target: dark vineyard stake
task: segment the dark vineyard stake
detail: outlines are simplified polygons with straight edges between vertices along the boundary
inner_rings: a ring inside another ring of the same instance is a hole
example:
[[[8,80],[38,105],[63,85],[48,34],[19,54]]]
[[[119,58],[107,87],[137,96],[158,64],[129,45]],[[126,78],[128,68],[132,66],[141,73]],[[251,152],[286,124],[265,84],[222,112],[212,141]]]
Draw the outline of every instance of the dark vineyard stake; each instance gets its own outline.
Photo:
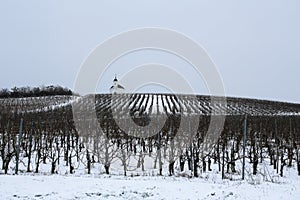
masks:
[[[18,144],[16,158],[16,163],[15,174],[18,174],[19,156],[20,152],[20,148],[22,136],[22,130],[23,122],[23,118],[21,118],[19,131],[18,140]]]
[[[244,180],[245,170],[245,155],[246,139],[247,123],[247,115],[245,116],[244,125],[244,131],[243,146],[243,158],[242,173],[242,180]]]
[[[260,139],[260,142],[259,140],[260,146],[260,162],[261,164],[263,160],[263,156],[262,152],[263,154],[262,145],[262,122],[260,122],[260,137],[259,135]]]
[[[162,168],[161,153],[161,137],[159,127],[158,125],[158,152],[159,166],[159,175],[162,175]]]
[[[32,136],[34,128],[34,122],[32,122],[31,127],[29,138],[29,146],[28,161],[27,168],[27,172],[30,172],[31,155],[32,153]]]

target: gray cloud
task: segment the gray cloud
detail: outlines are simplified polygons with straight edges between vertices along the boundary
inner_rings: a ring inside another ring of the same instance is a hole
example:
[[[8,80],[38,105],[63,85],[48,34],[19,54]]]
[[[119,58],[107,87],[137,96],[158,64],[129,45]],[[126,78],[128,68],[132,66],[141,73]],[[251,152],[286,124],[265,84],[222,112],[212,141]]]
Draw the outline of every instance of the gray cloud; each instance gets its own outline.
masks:
[[[220,2],[214,1],[193,1],[189,2],[173,1],[91,1],[87,2],[79,1],[49,1],[40,2],[36,1],[17,2],[9,1],[2,2],[0,9],[0,22],[1,26],[0,37],[0,87],[8,87],[29,85],[60,84],[72,88],[81,64],[87,56],[97,45],[113,35],[126,30],[139,27],[159,27],[173,29],[183,33],[194,39],[206,49],[222,74],[227,94],[231,96],[244,96],[287,101],[300,102],[298,92],[300,68],[300,60],[299,56],[300,48],[300,31],[299,24],[300,14],[298,10],[300,3],[296,1],[229,1]],[[126,60],[118,64],[127,65],[129,71],[131,63],[148,61],[151,56],[155,59],[171,63],[175,61],[170,58],[163,58],[164,55],[149,54],[143,56],[132,56],[140,61]],[[105,83],[99,86],[99,92],[107,92],[115,73],[122,76],[123,72],[116,62],[113,70],[109,71]],[[191,82],[193,85],[193,73],[184,71],[183,74],[191,74]],[[173,66],[179,71],[183,70],[178,64]]]

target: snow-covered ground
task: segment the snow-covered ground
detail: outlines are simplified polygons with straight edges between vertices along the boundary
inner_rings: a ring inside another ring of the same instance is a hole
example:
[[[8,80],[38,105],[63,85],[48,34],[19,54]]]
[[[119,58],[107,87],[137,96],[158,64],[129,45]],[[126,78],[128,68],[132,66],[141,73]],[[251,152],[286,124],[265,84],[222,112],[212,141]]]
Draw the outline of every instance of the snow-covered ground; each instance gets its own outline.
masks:
[[[254,178],[257,182],[250,181],[249,176],[246,181],[239,180],[233,181],[220,179],[220,174],[212,173],[203,173],[201,178],[193,178],[160,176],[148,176],[128,177],[113,175],[114,176],[102,175],[82,175],[78,176],[66,175],[52,175],[32,174],[10,175],[0,175],[0,199],[156,199],[249,199],[277,199],[286,200],[300,199],[300,179],[297,175],[295,169],[291,168],[286,170],[286,176],[282,178],[279,176],[275,183],[263,181],[260,176]]]
[[[294,161],[291,168],[285,166],[283,169],[283,177],[280,176],[270,163],[270,159],[264,158],[263,162],[258,164],[258,175],[252,175],[252,165],[246,157],[245,174],[245,180],[241,180],[241,174],[242,164],[241,159],[236,161],[236,173],[232,174],[225,174],[226,179],[222,180],[222,176],[217,163],[212,162],[212,171],[202,172],[202,168],[198,168],[199,178],[187,178],[191,174],[186,163],[184,172],[179,172],[179,163],[175,162],[175,176],[168,176],[168,162],[164,162],[163,169],[163,176],[158,176],[158,169],[153,167],[153,158],[145,157],[145,171],[141,171],[141,169],[136,167],[137,163],[133,163],[134,169],[128,166],[127,177],[124,177],[123,167],[117,158],[113,163],[110,168],[111,175],[105,175],[104,164],[96,163],[92,163],[91,168],[91,174],[87,174],[85,155],[83,154],[80,158],[83,162],[77,163],[75,157],[72,162],[75,167],[74,175],[69,173],[69,167],[65,165],[63,155],[60,159],[60,164],[56,166],[56,174],[51,175],[51,162],[47,159],[46,165],[40,162],[39,173],[26,172],[27,157],[21,156],[19,168],[19,175],[14,175],[15,169],[15,160],[12,160],[8,171],[9,175],[4,175],[4,171],[0,169],[0,200],[7,199],[156,199],[247,199],[296,200],[300,199],[300,176],[298,176],[296,163]],[[35,170],[34,159],[31,164],[31,171]],[[134,161],[138,159],[131,159]]]

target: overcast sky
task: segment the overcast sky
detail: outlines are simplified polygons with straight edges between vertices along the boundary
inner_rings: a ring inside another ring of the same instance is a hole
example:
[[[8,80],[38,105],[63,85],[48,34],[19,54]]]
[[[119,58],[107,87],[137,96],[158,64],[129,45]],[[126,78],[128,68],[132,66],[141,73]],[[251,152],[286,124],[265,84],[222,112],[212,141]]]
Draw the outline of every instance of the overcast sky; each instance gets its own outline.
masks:
[[[227,95],[296,102],[300,102],[300,95],[299,91],[300,81],[300,1],[252,0],[246,1],[184,1],[144,1],[140,0],[132,1],[115,1],[111,0],[103,1],[96,0],[92,1],[56,1],[52,0],[42,1],[15,1],[1,1],[0,10],[0,88],[19,86],[34,86],[56,84],[73,88],[76,77],[82,63],[93,49],[108,38],[121,32],[141,27],[157,27],[166,28],[178,31],[192,38],[204,47],[216,65],[223,79]],[[162,62],[172,66],[189,78],[192,85],[195,78],[190,73],[188,67],[182,68],[184,64],[172,56],[150,51],[138,52],[115,63],[106,74],[98,88],[98,92],[107,92],[115,73],[121,76],[129,70],[131,65],[153,62]],[[207,92],[199,86],[199,93]]]

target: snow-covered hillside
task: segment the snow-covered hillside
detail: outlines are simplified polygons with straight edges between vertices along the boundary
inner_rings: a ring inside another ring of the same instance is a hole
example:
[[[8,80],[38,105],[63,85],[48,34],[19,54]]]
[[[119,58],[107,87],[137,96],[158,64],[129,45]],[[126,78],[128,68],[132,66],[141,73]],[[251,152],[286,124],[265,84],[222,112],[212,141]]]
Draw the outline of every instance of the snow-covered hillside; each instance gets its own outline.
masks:
[[[181,99],[173,96],[139,94],[134,96],[129,102],[121,96],[116,97],[116,102],[112,105],[110,95],[99,95],[94,98],[80,97],[72,98],[44,98],[7,101],[0,103],[0,199],[119,199],[284,199],[300,199],[300,126],[299,105],[277,102],[257,101],[246,99],[228,99],[227,107],[222,104],[215,104],[214,109],[204,97],[193,98],[185,97]],[[210,114],[217,109],[221,115],[227,109],[226,120],[222,129],[219,126],[220,135],[213,134],[217,141],[207,140],[213,144],[206,149],[204,143],[210,124]],[[126,118],[117,114],[118,121],[136,135],[132,135],[120,128],[113,118],[112,112],[121,113],[129,107],[130,117]],[[128,124],[131,119],[138,125],[143,127],[151,121],[150,114],[155,114],[155,127],[150,126],[143,131]],[[78,113],[71,112],[73,103],[77,103]],[[245,157],[245,180],[242,180],[243,162]],[[89,109],[95,108],[97,116],[90,115]],[[161,120],[163,111],[168,116],[165,120]],[[78,118],[79,124],[73,122],[74,114]],[[140,132],[150,134],[141,138]],[[199,116],[201,120],[195,121]],[[159,126],[160,120],[163,126]]]

